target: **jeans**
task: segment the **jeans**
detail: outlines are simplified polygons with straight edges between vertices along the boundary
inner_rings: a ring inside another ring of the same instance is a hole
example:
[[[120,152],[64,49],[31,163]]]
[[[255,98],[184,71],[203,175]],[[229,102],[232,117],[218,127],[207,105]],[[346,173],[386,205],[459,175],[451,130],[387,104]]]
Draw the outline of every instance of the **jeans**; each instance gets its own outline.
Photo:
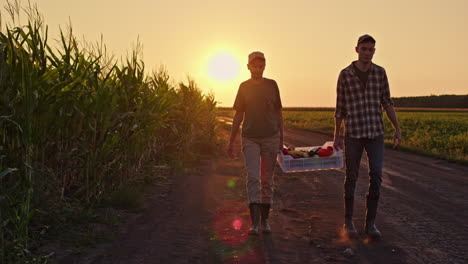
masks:
[[[361,139],[353,138],[346,136],[345,141],[346,176],[344,185],[345,193],[345,199],[354,199],[355,188],[358,177],[361,158],[363,150],[366,150],[367,155],[369,170],[368,169],[369,176],[368,199],[378,200],[380,195],[380,190],[382,179],[382,174],[384,150],[384,139],[383,134],[374,138],[369,139],[367,138]]]
[[[276,162],[277,154],[279,150],[280,137],[279,134],[274,136],[265,138],[250,138],[242,137],[242,147],[245,159],[245,163],[247,171],[247,191],[249,203],[271,204],[273,200],[273,174]]]

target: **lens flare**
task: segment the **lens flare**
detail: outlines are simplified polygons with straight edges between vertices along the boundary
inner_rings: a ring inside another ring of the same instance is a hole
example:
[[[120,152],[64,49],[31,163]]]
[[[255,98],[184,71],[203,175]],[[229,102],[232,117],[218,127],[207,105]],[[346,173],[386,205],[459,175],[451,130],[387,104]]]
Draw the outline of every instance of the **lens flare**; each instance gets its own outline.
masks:
[[[227,182],[227,186],[230,188],[235,188],[236,186],[236,181],[234,180],[228,180]]]
[[[215,234],[218,238],[219,241],[232,246],[241,245],[245,243],[248,239],[248,225],[246,225],[249,215],[247,210],[247,206],[243,203],[235,201],[226,201],[222,208],[219,208],[214,217],[214,228]]]
[[[243,224],[241,220],[239,219],[235,219],[232,224],[233,228],[236,230],[240,230]]]
[[[213,223],[214,231],[212,239],[212,247],[224,264],[235,263],[266,263],[261,253],[262,251],[257,248],[258,240],[252,236],[248,236],[249,226],[249,215],[248,208],[244,201],[237,201],[227,200],[216,211],[213,218]]]

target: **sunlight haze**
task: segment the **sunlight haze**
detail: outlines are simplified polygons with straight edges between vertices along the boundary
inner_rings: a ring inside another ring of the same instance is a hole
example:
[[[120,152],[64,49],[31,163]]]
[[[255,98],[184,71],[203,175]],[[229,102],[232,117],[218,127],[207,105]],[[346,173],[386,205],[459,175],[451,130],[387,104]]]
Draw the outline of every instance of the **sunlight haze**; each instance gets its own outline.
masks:
[[[143,57],[148,72],[164,65],[176,83],[192,77],[204,92],[213,92],[220,106],[232,106],[239,84],[250,77],[247,67],[247,55],[253,51],[262,51],[266,57],[265,77],[275,79],[279,86],[284,106],[300,106],[309,107],[334,106],[336,83],[339,72],[358,57],[354,50],[358,36],[368,33],[377,40],[373,62],[384,67],[387,71],[393,97],[468,93],[468,0],[434,0],[352,1],[342,0],[320,1],[305,0],[299,1],[219,1],[211,0],[201,1],[175,0],[171,1],[147,0],[124,1],[118,0],[91,0],[71,1],[41,0],[36,2],[49,27],[49,39],[57,39],[59,27],[65,28],[70,19],[76,37],[92,42],[99,41],[102,33],[109,51],[118,57],[126,55],[139,39],[143,47]],[[5,21],[4,0],[2,0],[2,17]]]

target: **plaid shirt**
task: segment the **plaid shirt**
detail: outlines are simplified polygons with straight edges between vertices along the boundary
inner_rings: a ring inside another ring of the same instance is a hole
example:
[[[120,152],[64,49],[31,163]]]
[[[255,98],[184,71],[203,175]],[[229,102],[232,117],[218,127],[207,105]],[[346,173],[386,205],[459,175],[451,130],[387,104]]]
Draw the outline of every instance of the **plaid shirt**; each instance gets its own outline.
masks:
[[[385,108],[394,104],[390,97],[390,91],[387,76],[384,68],[372,63],[369,70],[368,80],[364,88],[352,64],[341,71],[338,79],[337,90],[337,98],[335,116],[337,118],[343,118],[345,122],[345,135],[354,138],[372,138],[384,134],[382,114],[382,107]]]

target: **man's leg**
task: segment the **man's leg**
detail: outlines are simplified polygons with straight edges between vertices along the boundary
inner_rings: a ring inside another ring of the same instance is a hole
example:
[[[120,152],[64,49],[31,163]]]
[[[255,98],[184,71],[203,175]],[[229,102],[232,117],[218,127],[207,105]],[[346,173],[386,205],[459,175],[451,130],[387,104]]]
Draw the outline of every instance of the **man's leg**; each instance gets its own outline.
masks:
[[[260,189],[260,144],[253,139],[242,137],[242,145],[247,173],[247,193],[249,202],[249,206],[252,223],[252,226],[249,233],[254,235],[258,233],[260,218],[261,208],[260,204],[261,200]]]
[[[383,158],[384,154],[384,139],[382,135],[370,140],[365,147],[367,155],[369,167],[369,188],[367,198],[367,202],[366,221],[365,228],[366,234],[373,238],[377,238],[381,237],[381,232],[375,227],[375,221],[382,179]]]
[[[344,223],[343,229],[346,235],[351,238],[355,238],[358,235],[353,222],[354,198],[355,188],[359,173],[360,162],[362,153],[364,147],[361,139],[346,137],[345,140],[345,153],[346,173],[344,187],[344,190],[345,224]]]
[[[263,139],[262,140],[260,157],[261,155],[261,205],[262,203],[261,224],[264,233],[270,233],[271,229],[268,223],[269,214],[272,202],[273,202],[274,175],[274,169],[275,167],[277,154],[279,150],[279,135],[275,135],[275,136]]]

